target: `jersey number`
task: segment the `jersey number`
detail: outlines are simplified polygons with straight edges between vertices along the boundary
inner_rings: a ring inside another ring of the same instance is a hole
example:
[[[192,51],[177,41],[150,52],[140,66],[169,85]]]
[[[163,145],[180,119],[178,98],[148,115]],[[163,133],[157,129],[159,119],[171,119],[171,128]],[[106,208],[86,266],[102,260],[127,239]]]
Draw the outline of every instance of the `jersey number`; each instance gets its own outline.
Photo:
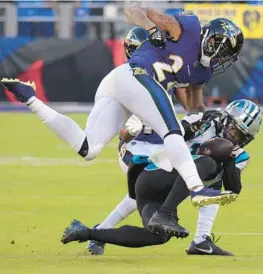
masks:
[[[179,72],[183,66],[183,61],[181,57],[173,54],[170,54],[169,59],[173,61],[173,64],[171,65],[168,64],[163,62],[156,62],[152,65],[154,69],[158,79],[157,79],[159,83],[160,83],[166,80],[166,77],[165,73],[168,73],[175,74]],[[168,91],[179,83],[175,82],[168,82],[167,85],[167,89]]]

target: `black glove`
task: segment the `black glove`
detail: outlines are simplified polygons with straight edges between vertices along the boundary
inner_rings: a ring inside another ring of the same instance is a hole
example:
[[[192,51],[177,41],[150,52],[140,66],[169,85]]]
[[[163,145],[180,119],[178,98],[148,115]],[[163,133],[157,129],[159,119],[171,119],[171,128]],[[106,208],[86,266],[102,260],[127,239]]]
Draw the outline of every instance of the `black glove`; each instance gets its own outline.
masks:
[[[157,28],[158,27],[154,27],[149,30],[148,31],[149,35],[149,39],[150,43],[156,47],[160,48],[164,48],[164,47],[166,44],[166,34],[162,31]]]
[[[202,118],[202,121],[211,121],[217,118],[220,118],[222,115],[222,111],[218,110],[207,110],[209,111],[205,111]]]

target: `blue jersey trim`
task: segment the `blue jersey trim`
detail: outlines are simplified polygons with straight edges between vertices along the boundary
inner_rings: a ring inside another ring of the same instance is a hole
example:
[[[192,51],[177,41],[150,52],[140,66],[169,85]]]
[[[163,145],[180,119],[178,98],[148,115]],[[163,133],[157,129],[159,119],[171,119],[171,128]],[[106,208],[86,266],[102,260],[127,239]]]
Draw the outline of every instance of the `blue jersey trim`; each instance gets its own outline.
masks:
[[[148,171],[152,171],[160,169],[161,168],[157,167],[154,163],[151,163],[145,167],[145,170]]]
[[[134,155],[131,160],[132,163],[135,164],[140,164],[149,163],[148,158],[150,156],[140,155]]]
[[[235,160],[235,164],[242,163],[240,162],[248,161],[250,157],[248,153],[244,151],[244,152],[241,153]]]

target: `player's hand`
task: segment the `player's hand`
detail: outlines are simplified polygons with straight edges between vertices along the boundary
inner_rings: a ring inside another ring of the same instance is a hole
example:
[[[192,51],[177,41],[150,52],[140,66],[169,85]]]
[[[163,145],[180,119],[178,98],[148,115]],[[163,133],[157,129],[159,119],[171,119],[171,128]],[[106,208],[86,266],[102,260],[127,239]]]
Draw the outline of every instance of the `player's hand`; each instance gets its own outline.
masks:
[[[149,40],[153,46],[160,48],[164,48],[166,44],[166,35],[163,31],[159,30],[156,26],[148,30],[149,36]]]
[[[139,118],[134,115],[132,115],[128,120],[125,125],[125,127],[128,131],[131,136],[135,137],[141,132],[143,125]]]
[[[202,115],[204,114],[201,113],[194,113],[190,114],[184,117],[182,120],[183,121],[187,123],[188,123],[188,125],[193,133],[194,133],[199,130],[200,130],[201,126],[202,128],[203,123],[201,119],[202,119]]]
[[[217,118],[221,118],[221,117],[223,114],[221,110],[222,109],[218,109],[214,110],[209,110],[205,112],[204,113],[202,119],[203,121],[208,122],[213,120]]]

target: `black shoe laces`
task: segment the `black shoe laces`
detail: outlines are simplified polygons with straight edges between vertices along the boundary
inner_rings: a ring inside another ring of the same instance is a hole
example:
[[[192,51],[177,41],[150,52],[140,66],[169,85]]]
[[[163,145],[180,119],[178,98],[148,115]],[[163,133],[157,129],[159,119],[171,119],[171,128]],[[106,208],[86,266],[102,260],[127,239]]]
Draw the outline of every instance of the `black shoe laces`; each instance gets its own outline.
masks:
[[[214,244],[218,242],[221,238],[221,236],[219,236],[216,240],[216,237],[214,233],[211,233],[211,237],[207,235],[203,235],[202,237],[208,241]]]

